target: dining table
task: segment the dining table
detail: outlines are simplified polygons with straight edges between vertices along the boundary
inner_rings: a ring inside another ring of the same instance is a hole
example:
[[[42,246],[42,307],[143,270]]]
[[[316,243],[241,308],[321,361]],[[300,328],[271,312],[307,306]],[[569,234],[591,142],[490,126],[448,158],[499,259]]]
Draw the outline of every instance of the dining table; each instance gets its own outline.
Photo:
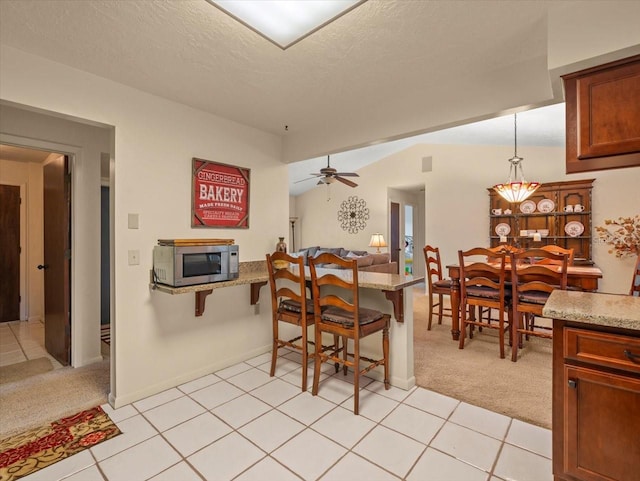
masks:
[[[589,292],[596,292],[598,288],[598,280],[602,278],[602,273],[601,269],[594,265],[575,265],[567,267],[567,286],[574,289]],[[460,321],[459,317],[460,297],[460,264],[451,264],[446,266],[451,283],[451,293],[450,297],[451,303],[452,320],[451,333],[453,340],[459,340],[460,332]],[[506,280],[509,281],[511,276],[511,264],[505,264],[506,274]],[[526,269],[529,264],[523,264],[520,268]],[[554,265],[546,265],[546,267],[553,269]]]

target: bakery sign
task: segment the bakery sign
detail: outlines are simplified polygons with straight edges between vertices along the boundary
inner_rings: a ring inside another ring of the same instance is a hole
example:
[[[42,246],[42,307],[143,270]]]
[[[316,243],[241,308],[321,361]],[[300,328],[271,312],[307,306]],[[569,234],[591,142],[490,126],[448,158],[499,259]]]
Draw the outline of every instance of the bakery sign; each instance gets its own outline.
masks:
[[[192,200],[192,227],[249,228],[249,199],[250,169],[199,159],[193,157]]]

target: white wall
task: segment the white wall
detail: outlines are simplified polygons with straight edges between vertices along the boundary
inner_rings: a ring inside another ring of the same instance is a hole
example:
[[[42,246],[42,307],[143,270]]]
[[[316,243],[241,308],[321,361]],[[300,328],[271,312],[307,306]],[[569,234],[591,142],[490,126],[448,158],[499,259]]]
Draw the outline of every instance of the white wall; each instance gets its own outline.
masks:
[[[326,187],[315,188],[296,198],[296,212],[301,218],[303,245],[321,245],[365,249],[371,232],[379,231],[388,235],[387,188],[426,184],[424,243],[440,247],[444,265],[457,262],[457,250],[489,244],[488,197],[487,188],[508,178],[509,164],[507,160],[513,155],[513,146],[416,145],[360,170],[359,187],[355,189],[340,186],[333,190],[331,201],[326,202]],[[519,154],[525,158],[523,164],[527,179],[545,182],[595,178],[593,193],[593,226],[603,225],[605,219],[640,214],[640,167],[569,175],[565,174],[565,148],[519,147]],[[634,259],[616,259],[594,235],[593,248],[593,259],[603,272],[600,288],[602,292],[627,293],[629,286]],[[341,231],[336,219],[336,212],[340,203],[347,195],[357,195],[367,201],[371,217],[364,232],[357,235],[349,235]],[[432,172],[422,172],[421,158],[429,156],[433,158]]]
[[[0,99],[114,126],[113,221],[114,311],[111,316],[114,339],[112,345],[112,401],[117,406],[136,400],[270,349],[270,312],[267,293],[262,291],[261,304],[257,309],[249,304],[249,285],[217,290],[208,297],[204,316],[195,318],[193,295],[166,295],[149,288],[152,247],[160,238],[222,237],[235,239],[240,246],[240,261],[262,260],[288,226],[288,195],[286,166],[280,162],[281,142],[279,137],[261,132],[7,47],[2,47],[3,67],[0,71]],[[191,162],[192,156],[251,168],[250,229],[194,229],[190,228]],[[87,207],[95,217],[95,236],[99,239],[99,197],[100,171],[98,162],[88,178],[76,179],[96,186],[97,202]],[[97,241],[76,245],[76,249],[96,256],[99,251]],[[140,250],[140,266],[127,266],[127,250]],[[139,213],[140,229],[127,229],[127,213]],[[99,288],[99,277],[96,271],[87,282]]]
[[[24,279],[21,279],[21,293],[26,299],[25,312],[21,314],[21,319],[41,320],[44,312],[44,294],[43,273],[37,269],[37,265],[43,263],[43,185],[42,166],[38,164],[13,161],[10,159],[0,160],[0,184],[21,185],[25,186],[25,196],[22,200],[25,207],[25,224],[20,228],[25,230],[23,249],[24,261]]]

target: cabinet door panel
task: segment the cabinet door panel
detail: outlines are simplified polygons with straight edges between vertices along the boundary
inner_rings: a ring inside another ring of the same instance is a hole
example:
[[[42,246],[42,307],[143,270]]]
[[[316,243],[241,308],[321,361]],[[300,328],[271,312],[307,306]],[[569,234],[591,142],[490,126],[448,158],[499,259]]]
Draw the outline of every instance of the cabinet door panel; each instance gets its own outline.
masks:
[[[594,157],[631,153],[640,151],[640,122],[638,122],[640,99],[640,70],[637,65],[626,65],[618,68],[591,75],[577,80],[577,88],[580,114],[579,121],[578,159],[584,159]]]
[[[640,383],[640,379],[620,376],[588,369],[569,366],[564,366],[565,416],[564,434],[565,440],[565,458],[564,469],[565,473],[585,481],[611,481],[615,480],[640,481]]]

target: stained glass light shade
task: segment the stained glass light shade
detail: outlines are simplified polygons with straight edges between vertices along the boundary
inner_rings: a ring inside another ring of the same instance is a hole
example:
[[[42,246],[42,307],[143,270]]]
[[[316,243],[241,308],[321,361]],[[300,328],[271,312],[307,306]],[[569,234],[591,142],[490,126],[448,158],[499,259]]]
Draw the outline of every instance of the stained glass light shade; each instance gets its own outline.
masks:
[[[521,166],[519,165],[523,158],[515,156],[508,161],[511,163],[509,180],[505,183],[494,185],[494,190],[510,203],[517,203],[525,200],[536,191],[540,184],[539,182],[529,182],[524,179]],[[518,179],[518,174],[520,171],[520,179]]]
[[[521,163],[524,159],[517,155],[517,114],[514,114],[514,156],[509,160],[510,166],[509,178],[507,182],[502,184],[498,184],[493,187],[495,191],[499,194],[506,200],[511,203],[516,203],[521,202],[528,198],[540,186],[540,182],[528,182],[524,179],[524,175]]]

